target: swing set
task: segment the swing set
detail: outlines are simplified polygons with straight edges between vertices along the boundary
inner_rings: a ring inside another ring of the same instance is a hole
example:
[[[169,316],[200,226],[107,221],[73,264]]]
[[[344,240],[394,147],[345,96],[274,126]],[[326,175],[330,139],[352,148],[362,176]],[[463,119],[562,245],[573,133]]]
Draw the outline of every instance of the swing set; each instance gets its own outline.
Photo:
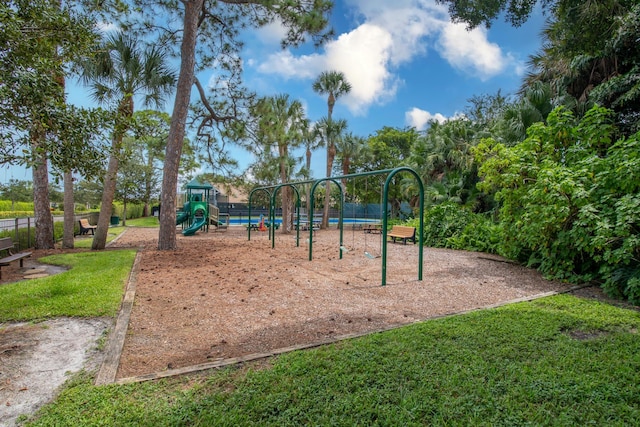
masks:
[[[381,227],[377,227],[378,224],[371,225],[366,223],[363,229],[364,233],[364,256],[370,259],[375,259],[380,257],[380,247],[378,249],[378,254],[374,255],[369,252],[367,246],[367,234],[370,234],[375,231],[381,231]],[[353,204],[351,213],[352,217],[352,239],[351,250],[345,246],[341,246],[340,248],[345,254],[355,249],[356,212],[355,204]],[[381,220],[382,216],[383,188],[385,188],[381,185],[379,209],[379,214],[378,218]],[[366,177],[365,184],[365,194],[368,195],[368,177]],[[365,204],[365,217],[369,219],[368,210]],[[355,178],[353,178],[353,184],[352,189],[354,195],[355,193]],[[380,233],[380,246],[382,245],[382,233]]]
[[[283,187],[291,187],[296,195],[296,246],[299,246],[300,230],[300,196],[297,185],[312,184],[309,198],[310,212],[314,212],[314,197],[316,188],[327,181],[331,181],[336,184],[340,192],[339,227],[339,259],[349,250],[344,245],[344,190],[338,181],[377,175],[386,175],[386,179],[382,188],[381,218],[382,222],[381,233],[382,246],[381,250],[382,266],[381,286],[386,286],[387,246],[388,214],[388,195],[390,183],[397,173],[406,172],[412,174],[417,181],[419,191],[418,276],[418,280],[422,281],[423,259],[424,193],[424,187],[420,176],[412,169],[408,167],[396,167],[398,168],[356,173],[339,176],[260,187],[254,189],[250,192],[248,208],[249,223],[251,223],[251,208],[252,198],[255,193],[260,191],[264,192],[270,197],[269,220],[269,238],[272,243],[272,248],[275,248],[275,198],[279,189]],[[313,261],[313,227],[309,227],[309,261]],[[378,258],[366,250],[366,238],[365,240],[365,257],[372,259]],[[251,227],[248,227],[248,240],[251,240]]]

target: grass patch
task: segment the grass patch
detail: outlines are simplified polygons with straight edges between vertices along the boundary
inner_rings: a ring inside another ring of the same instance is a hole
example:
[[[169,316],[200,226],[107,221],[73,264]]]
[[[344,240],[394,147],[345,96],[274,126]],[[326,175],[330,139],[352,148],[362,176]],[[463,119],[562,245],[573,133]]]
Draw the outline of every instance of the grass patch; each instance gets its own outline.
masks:
[[[91,248],[93,241],[93,235],[91,235],[81,238],[76,238],[74,242],[74,248]],[[125,230],[125,227],[110,227],[108,230],[106,244],[113,240]]]
[[[132,219],[128,219],[125,224],[128,226],[138,227],[155,228],[159,227],[159,218],[152,216],[148,217],[144,217]]]
[[[69,254],[54,255],[42,258],[38,261],[46,263],[71,267],[69,271],[43,278],[13,283],[0,286],[0,322],[37,320],[61,316],[82,317],[115,316],[122,297],[124,286],[132,267],[136,252],[132,250],[118,250],[116,251],[84,252]]]
[[[589,300],[562,295],[540,300],[431,321],[311,350],[294,352],[274,358],[266,370],[259,363],[212,372],[204,375],[122,386],[93,386],[89,375],[80,376],[67,385],[55,402],[43,408],[33,425],[132,425],[153,426],[346,425],[640,425],[640,313]]]

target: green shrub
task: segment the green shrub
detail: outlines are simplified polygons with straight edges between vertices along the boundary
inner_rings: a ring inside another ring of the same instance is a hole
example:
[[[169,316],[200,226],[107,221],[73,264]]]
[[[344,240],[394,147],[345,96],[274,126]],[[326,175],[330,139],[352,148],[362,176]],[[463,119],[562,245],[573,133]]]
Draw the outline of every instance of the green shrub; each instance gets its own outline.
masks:
[[[483,214],[475,214],[465,207],[454,202],[448,201],[432,207],[425,213],[423,236],[423,241],[426,246],[435,247],[441,247],[464,250],[477,251],[492,253],[501,253],[502,231],[501,226],[492,221],[489,217]],[[407,225],[419,228],[419,219],[412,219]]]
[[[0,211],[0,219],[10,219],[17,218],[34,217],[34,212],[33,210],[27,211],[13,211],[10,210],[6,211]]]
[[[447,239],[447,247],[455,249],[465,250],[498,254],[502,254],[502,246],[503,236],[501,224],[496,223],[490,218],[482,214],[472,214],[469,221],[461,231]]]
[[[13,211],[28,211],[33,212],[34,209],[33,202],[13,202],[9,200],[0,200],[0,212]]]
[[[144,208],[144,203],[127,203],[127,219],[138,218],[142,217]],[[112,211],[112,215],[119,216],[122,220],[123,216],[124,207],[122,203],[116,202],[113,206]]]
[[[511,148],[490,139],[484,140],[475,148],[476,159],[481,165],[479,173],[482,178],[481,189],[497,190],[496,197],[501,202],[500,215],[504,236],[504,251],[509,257],[525,261],[531,266],[539,269],[546,277],[576,283],[598,281],[610,295],[622,296],[634,303],[640,303],[640,133],[629,138],[616,141],[616,131],[612,124],[610,111],[595,106],[578,123],[570,111],[559,108],[550,113],[546,124],[538,123],[529,128],[527,139]]]

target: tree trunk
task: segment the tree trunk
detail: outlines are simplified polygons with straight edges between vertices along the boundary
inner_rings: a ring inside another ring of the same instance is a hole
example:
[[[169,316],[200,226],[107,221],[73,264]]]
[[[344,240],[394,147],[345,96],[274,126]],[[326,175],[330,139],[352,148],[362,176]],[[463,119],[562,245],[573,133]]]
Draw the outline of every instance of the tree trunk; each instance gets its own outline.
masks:
[[[282,213],[282,227],[281,234],[289,234],[292,229],[292,225],[290,221],[290,200],[291,188],[287,186],[288,187],[281,187]],[[286,168],[287,150],[280,147],[280,178],[282,184],[288,182],[288,178]]]
[[[325,201],[322,221],[321,228],[327,229],[329,225],[330,192],[331,194],[331,181],[327,180],[325,188]],[[332,168],[336,153],[336,150],[334,145],[328,141],[327,150],[327,177],[330,177],[332,173]]]
[[[33,179],[34,205],[35,227],[35,249],[54,249],[53,222],[51,211],[50,212],[48,181],[48,159],[46,153],[42,152],[38,150],[43,133],[35,129],[31,134],[32,151],[36,160],[32,169]]]
[[[327,178],[332,176],[333,161],[335,156],[335,148],[333,144],[331,132],[327,128],[327,159],[326,176]],[[327,229],[329,225],[330,191],[331,193],[331,181],[327,180],[325,187],[325,200],[321,225],[321,229]],[[335,103],[335,95],[330,91],[328,99],[328,115],[327,120],[329,126],[332,122],[332,117],[333,107]],[[334,154],[330,155],[333,149]]]
[[[305,184],[305,188],[306,198],[305,196],[306,203],[307,219],[309,224],[312,224],[313,214],[310,210],[310,196],[311,184]],[[309,179],[311,175],[311,158],[312,154],[311,150],[307,147],[306,154],[306,166],[308,173],[307,179]]]
[[[147,170],[148,172],[147,179],[145,179],[145,197],[143,211],[143,217],[147,217],[150,216],[150,200],[152,187],[151,182],[151,176],[153,169],[153,157],[150,152],[148,153]]]
[[[177,182],[179,166],[183,145],[186,121],[189,107],[191,90],[193,84],[195,61],[195,54],[199,17],[202,10],[204,0],[194,0],[192,1],[184,1],[185,6],[183,38],[181,48],[181,63],[175,100],[166,149],[161,199],[161,209],[159,219],[160,225],[158,243],[158,250],[176,250],[176,204]]]
[[[63,179],[64,187],[64,198],[63,202],[64,210],[64,226],[62,247],[66,249],[74,249],[74,228],[75,226],[74,205],[73,180],[72,171],[65,171]]]
[[[116,181],[119,159],[119,148],[121,144],[121,137],[115,136],[112,143],[112,150],[109,161],[103,184],[103,192],[99,216],[96,230],[92,245],[92,250],[101,250],[105,249],[113,203],[115,195]]]

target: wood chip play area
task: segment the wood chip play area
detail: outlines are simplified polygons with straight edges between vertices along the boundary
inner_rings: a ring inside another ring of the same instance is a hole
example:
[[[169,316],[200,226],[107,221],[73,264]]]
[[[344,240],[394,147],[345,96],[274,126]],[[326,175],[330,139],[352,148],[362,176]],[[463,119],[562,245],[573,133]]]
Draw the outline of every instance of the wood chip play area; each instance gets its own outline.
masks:
[[[276,233],[273,249],[267,232],[252,232],[249,242],[245,227],[231,227],[225,231],[199,232],[192,236],[177,235],[179,249],[175,251],[157,251],[157,229],[129,228],[112,244],[112,248],[141,248],[130,283],[131,313],[122,333],[124,344],[117,365],[112,367],[114,379],[124,383],[225,364],[229,361],[248,360],[292,348],[302,348],[400,326],[432,318],[539,296],[569,289],[568,285],[545,280],[536,271],[516,265],[499,257],[480,253],[424,248],[423,281],[418,281],[418,245],[388,242],[386,286],[381,286],[381,235],[345,228],[343,260],[339,258],[339,233],[335,228],[317,231],[313,238],[313,260],[309,262],[308,233],[301,233],[300,244],[296,246],[295,234]]]

